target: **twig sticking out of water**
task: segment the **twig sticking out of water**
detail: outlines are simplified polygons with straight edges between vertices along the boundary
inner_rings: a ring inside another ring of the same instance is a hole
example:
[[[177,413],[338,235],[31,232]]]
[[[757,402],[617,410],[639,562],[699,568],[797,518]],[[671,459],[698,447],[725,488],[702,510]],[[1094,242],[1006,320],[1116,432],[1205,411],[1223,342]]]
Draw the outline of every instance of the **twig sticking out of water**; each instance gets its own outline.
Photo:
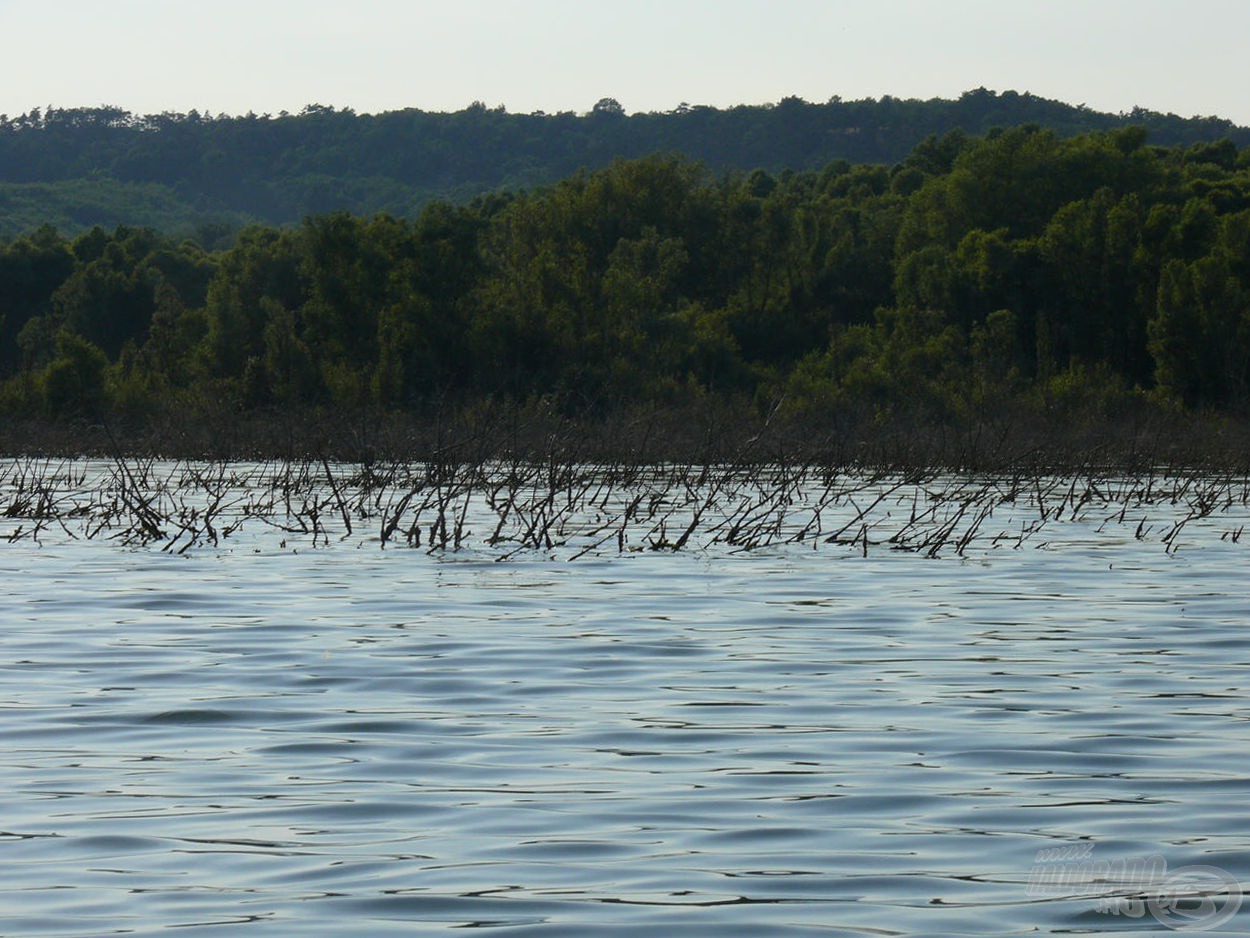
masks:
[[[444,444],[423,461],[349,464],[331,462],[205,463],[130,460],[84,463],[24,459],[0,464],[0,540],[38,539],[55,527],[72,539],[112,538],[131,546],[154,546],[171,553],[227,546],[240,530],[258,527],[282,533],[282,541],[323,546],[373,530],[381,547],[401,544],[434,552],[486,548],[500,560],[533,551],[578,558],[607,552],[700,550],[756,551],[786,544],[839,545],[863,555],[880,546],[935,558],[1034,542],[1049,525],[1084,525],[1095,535],[1158,539],[1168,553],[1179,549],[1183,536],[1214,516],[1233,516],[1221,540],[1238,545],[1250,502],[1250,479],[1230,474],[1144,472],[1133,476],[1114,475],[1091,465],[1064,477],[1019,471],[993,476],[916,471],[871,470],[743,459],[695,466],[586,462],[572,441],[553,439],[544,459],[494,459],[488,440],[472,438]]]

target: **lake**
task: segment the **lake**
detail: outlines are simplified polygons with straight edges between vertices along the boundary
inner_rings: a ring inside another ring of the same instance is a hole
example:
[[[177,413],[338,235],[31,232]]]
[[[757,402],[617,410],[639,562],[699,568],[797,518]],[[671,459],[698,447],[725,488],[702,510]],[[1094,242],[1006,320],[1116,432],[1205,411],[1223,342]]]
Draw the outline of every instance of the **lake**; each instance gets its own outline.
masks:
[[[1250,877],[1250,618],[1244,500],[1231,499],[1167,536],[1192,508],[1175,485],[1153,501],[1104,494],[1018,538],[1037,509],[1017,498],[999,503],[964,548],[890,550],[887,537],[915,515],[916,485],[875,480],[899,523],[878,522],[882,537],[771,539],[750,549],[696,533],[686,550],[650,550],[641,534],[582,553],[578,537],[542,550],[468,536],[459,551],[382,544],[374,522],[358,520],[353,534],[302,535],[254,516],[227,537],[133,543],[123,518],[102,531],[71,504],[34,539],[28,518],[5,520],[0,642],[0,934],[12,935],[163,934],[175,926],[236,935],[450,934],[476,927],[495,935],[980,935],[1160,932],[1182,923],[1247,934],[1250,916],[1230,895]],[[874,500],[838,501],[822,531],[835,532]],[[1088,871],[1136,869],[1154,863],[1151,882],[1106,882]],[[494,527],[477,502],[465,509],[466,532]],[[66,485],[99,494],[108,485],[76,477]]]

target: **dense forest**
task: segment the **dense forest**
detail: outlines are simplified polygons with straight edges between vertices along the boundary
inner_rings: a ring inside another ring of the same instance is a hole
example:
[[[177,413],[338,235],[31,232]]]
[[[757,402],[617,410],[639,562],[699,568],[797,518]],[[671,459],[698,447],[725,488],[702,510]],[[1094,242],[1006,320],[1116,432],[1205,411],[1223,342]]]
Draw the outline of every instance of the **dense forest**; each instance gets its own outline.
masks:
[[[725,398],[819,422],[850,412],[956,422],[1010,408],[1084,414],[1129,406],[1241,410],[1250,398],[1250,154],[1229,141],[1170,148],[1151,146],[1144,128],[1129,128],[1065,138],[1047,129],[1024,127],[975,137],[956,132],[928,138],[894,166],[838,162],[807,172],[718,174],[680,157],[650,157],[573,175],[548,188],[427,206],[416,219],[329,213],[288,228],[249,226],[228,249],[215,251],[144,228],[94,229],[68,238],[48,225],[0,245],[0,409],[10,417],[99,418],[138,423],[175,413],[388,409],[415,413],[437,402],[535,401],[569,414],[598,415],[623,406],[672,406]]]
[[[463,204],[480,194],[549,185],[582,169],[603,169],[614,159],[672,152],[704,163],[712,172],[818,170],[834,160],[895,165],[928,136],[956,129],[979,136],[994,128],[1036,123],[1063,137],[1133,125],[1146,126],[1155,145],[1182,146],[1228,138],[1241,147],[1250,143],[1250,131],[1214,118],[1186,119],[1139,109],[1116,116],[1024,94],[978,89],[953,100],[874,99],[810,103],[791,97],[773,105],[724,108],[682,105],[671,112],[628,114],[614,99],[602,99],[585,114],[513,114],[477,103],[457,113],[429,113],[413,109],[370,115],[313,105],[298,114],[214,116],[197,113],[138,116],[118,108],[39,109],[14,117],[0,114],[0,235],[15,236],[49,221],[67,234],[124,224],[195,236],[209,246],[224,246],[230,234],[249,222],[282,226],[332,211],[413,218],[433,200]]]

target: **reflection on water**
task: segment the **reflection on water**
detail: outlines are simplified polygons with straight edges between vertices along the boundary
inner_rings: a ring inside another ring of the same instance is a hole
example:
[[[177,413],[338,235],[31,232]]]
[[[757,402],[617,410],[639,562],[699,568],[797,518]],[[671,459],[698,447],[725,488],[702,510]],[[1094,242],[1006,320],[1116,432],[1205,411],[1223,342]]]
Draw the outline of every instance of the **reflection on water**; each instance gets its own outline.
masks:
[[[0,933],[30,935],[146,934],[189,924],[279,935],[409,934],[475,926],[500,934],[915,935],[1129,932],[1161,925],[1101,911],[1094,899],[1031,896],[1028,879],[1040,849],[1090,840],[1098,858],[1162,855],[1171,868],[1203,863],[1250,881],[1247,744],[1250,597],[1244,587],[1245,549],[1213,536],[1175,553],[1137,539],[1127,530],[1054,529],[1042,549],[984,551],[977,559],[931,559],[904,553],[784,549],[558,560],[520,556],[502,565],[486,550],[437,556],[346,543],[315,552],[254,552],[246,541],[178,557],[65,538],[12,544],[0,551],[0,735]],[[1224,928],[1245,933],[1244,914]]]

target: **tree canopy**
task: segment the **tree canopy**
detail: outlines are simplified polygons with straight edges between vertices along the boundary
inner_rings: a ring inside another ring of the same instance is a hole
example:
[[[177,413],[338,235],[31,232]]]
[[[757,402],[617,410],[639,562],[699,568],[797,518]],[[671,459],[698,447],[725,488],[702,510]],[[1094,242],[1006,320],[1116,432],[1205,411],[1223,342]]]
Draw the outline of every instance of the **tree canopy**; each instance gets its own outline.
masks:
[[[957,132],[929,138],[892,166],[837,161],[812,171],[721,173],[679,156],[621,160],[542,188],[427,206],[417,217],[323,213],[290,227],[250,226],[221,250],[140,227],[95,228],[70,237],[47,225],[0,244],[0,407],[11,416],[65,417],[107,411],[136,417],[224,402],[236,410],[366,406],[417,410],[436,400],[544,400],[572,413],[596,413],[619,405],[731,398],[825,415],[856,407],[953,419],[1015,403],[1045,409],[1065,400],[1146,402],[1238,412],[1250,402],[1250,157],[1230,142],[1156,148],[1137,127],[1065,137],[1049,129],[1027,126],[976,137]]]
[[[602,98],[584,114],[513,114],[477,102],[456,113],[433,113],[410,109],[370,115],[313,104],[298,114],[215,116],[193,112],[139,116],[115,107],[38,109],[13,117],[0,114],[0,235],[14,236],[49,221],[68,234],[121,224],[190,233],[205,241],[253,222],[280,225],[332,211],[414,218],[433,200],[464,203],[481,194],[551,184],[583,168],[601,169],[617,158],[640,158],[656,153],[680,153],[718,172],[817,170],[836,160],[894,165],[930,136],[959,129],[972,136],[1033,122],[1062,137],[1132,125],[1146,128],[1153,144],[1226,146],[1250,144],[1250,131],[1215,118],[1188,119],[1141,110],[1115,116],[1026,94],[976,89],[955,100],[872,99],[810,103],[792,96],[772,105],[719,108],[686,104],[666,113],[630,113],[614,98]],[[916,171],[931,170],[950,155],[934,150],[915,158]],[[1210,159],[1228,161],[1229,151],[1211,150]]]

